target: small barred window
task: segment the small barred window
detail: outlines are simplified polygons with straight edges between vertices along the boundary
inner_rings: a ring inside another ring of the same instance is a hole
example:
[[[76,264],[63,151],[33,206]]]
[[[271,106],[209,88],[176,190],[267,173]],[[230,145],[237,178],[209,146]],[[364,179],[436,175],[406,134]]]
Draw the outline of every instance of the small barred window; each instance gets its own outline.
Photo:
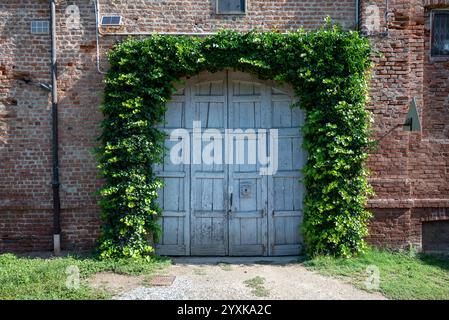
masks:
[[[245,0],[217,0],[217,13],[220,14],[244,14],[246,11],[246,5]]]
[[[432,56],[449,56],[449,10],[447,11],[435,11],[432,16],[432,39],[431,52]]]
[[[31,22],[31,33],[34,34],[49,34],[49,21],[47,20],[35,20]]]

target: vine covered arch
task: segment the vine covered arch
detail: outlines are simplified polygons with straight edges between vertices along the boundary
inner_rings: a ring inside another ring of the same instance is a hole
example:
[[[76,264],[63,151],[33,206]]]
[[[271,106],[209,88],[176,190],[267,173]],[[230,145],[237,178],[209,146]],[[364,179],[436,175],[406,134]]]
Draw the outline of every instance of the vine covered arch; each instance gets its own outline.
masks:
[[[142,40],[130,39],[118,44],[109,56],[111,67],[106,77],[105,95],[102,110],[105,117],[102,123],[101,145],[98,149],[99,167],[104,180],[100,201],[103,224],[99,247],[100,256],[104,258],[149,257],[154,251],[149,238],[153,235],[157,237],[159,230],[156,218],[162,213],[157,203],[157,190],[163,185],[153,170],[153,164],[162,162],[165,134],[156,128],[164,119],[165,105],[175,91],[175,85],[182,77],[195,75],[202,71],[214,72],[229,68],[257,75],[262,80],[274,80],[290,84],[299,98],[294,107],[302,108],[306,114],[306,122],[303,130],[304,148],[308,153],[308,161],[304,169],[304,183],[307,191],[304,201],[304,219],[302,230],[309,253],[350,256],[364,250],[365,244],[363,239],[367,234],[367,224],[370,214],[365,208],[367,197],[371,190],[367,181],[367,171],[364,165],[370,143],[370,113],[365,110],[368,71],[371,65],[369,41],[355,32],[342,30],[338,27],[329,25],[313,33],[301,31],[284,34],[273,32],[261,32],[238,33],[234,31],[223,31],[215,35],[202,38],[179,36],[155,35]]]

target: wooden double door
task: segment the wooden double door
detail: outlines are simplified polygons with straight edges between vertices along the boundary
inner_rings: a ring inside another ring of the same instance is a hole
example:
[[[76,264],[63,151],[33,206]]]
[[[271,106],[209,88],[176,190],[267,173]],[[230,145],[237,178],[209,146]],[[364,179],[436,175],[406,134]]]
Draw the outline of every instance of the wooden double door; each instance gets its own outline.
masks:
[[[159,201],[164,213],[159,222],[162,229],[162,236],[157,246],[158,252],[163,255],[223,256],[264,256],[297,255],[301,249],[302,241],[299,228],[302,220],[304,187],[300,181],[302,168],[306,159],[302,147],[301,128],[303,121],[302,113],[298,108],[290,109],[294,96],[290,88],[270,81],[262,81],[248,74],[231,71],[223,71],[215,73],[203,73],[185,81],[167,105],[166,120],[163,128],[167,133],[167,152],[164,164],[157,168],[158,175],[164,180],[164,188],[159,191]],[[169,137],[175,129],[180,129],[189,134],[189,143],[182,145],[190,147],[189,162],[174,164],[170,150],[181,141]],[[273,174],[262,174],[268,167],[272,168]],[[230,132],[232,139],[225,138]]]

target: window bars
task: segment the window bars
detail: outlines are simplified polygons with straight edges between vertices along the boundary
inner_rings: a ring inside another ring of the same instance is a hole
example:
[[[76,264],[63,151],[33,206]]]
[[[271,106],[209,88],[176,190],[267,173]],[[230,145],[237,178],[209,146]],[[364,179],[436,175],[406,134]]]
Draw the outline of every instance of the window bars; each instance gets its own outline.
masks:
[[[246,1],[244,0],[217,0],[216,5],[216,13],[219,14],[245,14],[246,12]]]
[[[449,10],[444,11],[440,10],[433,12],[432,17],[432,30],[431,53],[432,56],[449,56]]]

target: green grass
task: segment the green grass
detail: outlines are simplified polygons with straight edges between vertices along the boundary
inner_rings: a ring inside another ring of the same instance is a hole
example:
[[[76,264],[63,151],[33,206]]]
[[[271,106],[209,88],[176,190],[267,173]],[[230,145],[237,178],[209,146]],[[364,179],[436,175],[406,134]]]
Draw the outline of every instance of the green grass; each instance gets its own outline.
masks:
[[[255,277],[247,280],[243,282],[247,287],[252,289],[252,292],[255,296],[260,297],[268,297],[270,292],[269,291],[269,290],[264,287],[265,279],[265,278],[258,276]]]
[[[227,271],[232,271],[232,266],[228,263],[224,262],[220,262],[217,264],[222,270]]]
[[[96,291],[88,286],[87,279],[97,273],[102,272],[112,272],[131,275],[144,275],[151,274],[169,264],[169,261],[156,259],[148,262],[138,261],[100,261],[90,257],[72,256],[48,259],[18,257],[11,254],[0,255],[0,300],[10,300],[14,299],[25,300],[62,300],[106,299],[111,298],[110,294],[104,291]],[[76,270],[79,270],[80,278],[79,286],[75,287],[69,285],[77,282],[71,282],[70,279],[76,279]]]
[[[350,259],[327,257],[319,257],[303,262],[306,267],[325,275],[341,277],[349,281],[359,288],[369,291],[365,283],[369,275],[367,268],[372,266],[377,267],[380,272],[379,285],[379,289],[370,291],[378,291],[388,298],[392,299],[407,300],[445,300],[449,299],[449,256],[416,254],[404,252],[396,253],[374,249],[370,249],[366,254]]]

